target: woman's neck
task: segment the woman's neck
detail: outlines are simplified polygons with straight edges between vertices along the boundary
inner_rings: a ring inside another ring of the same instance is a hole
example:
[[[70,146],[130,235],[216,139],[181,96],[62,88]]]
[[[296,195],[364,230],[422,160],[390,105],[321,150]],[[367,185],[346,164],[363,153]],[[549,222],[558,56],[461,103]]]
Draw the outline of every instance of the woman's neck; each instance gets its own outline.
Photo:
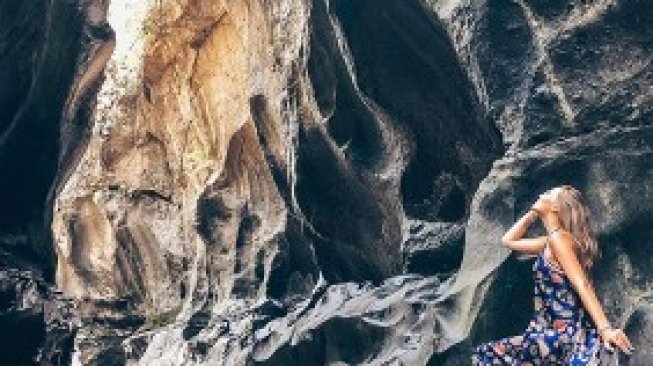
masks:
[[[559,227],[560,227],[560,222],[557,213],[553,212],[546,212],[548,213],[544,214],[541,220],[547,232],[550,232],[555,229]]]

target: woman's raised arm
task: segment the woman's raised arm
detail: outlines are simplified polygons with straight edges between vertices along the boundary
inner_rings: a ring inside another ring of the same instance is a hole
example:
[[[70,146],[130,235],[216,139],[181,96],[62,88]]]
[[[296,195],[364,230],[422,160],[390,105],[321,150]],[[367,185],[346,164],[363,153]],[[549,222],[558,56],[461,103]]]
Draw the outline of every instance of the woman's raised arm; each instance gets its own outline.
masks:
[[[541,236],[533,238],[522,238],[527,229],[539,216],[535,210],[530,210],[518,220],[513,225],[504,235],[501,240],[502,244],[510,249],[524,253],[531,254],[538,254],[544,247],[546,240],[546,236]]]

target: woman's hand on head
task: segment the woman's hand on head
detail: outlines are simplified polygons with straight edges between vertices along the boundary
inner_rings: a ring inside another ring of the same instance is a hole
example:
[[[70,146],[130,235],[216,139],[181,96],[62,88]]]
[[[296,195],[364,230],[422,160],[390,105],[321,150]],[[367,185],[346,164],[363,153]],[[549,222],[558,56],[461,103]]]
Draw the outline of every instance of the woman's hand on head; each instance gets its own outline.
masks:
[[[545,213],[550,211],[552,207],[552,202],[548,198],[540,196],[532,205],[531,208],[532,209],[536,211],[541,218],[544,213]]]
[[[625,333],[620,329],[606,329],[600,334],[603,342],[606,348],[613,350],[613,346],[617,347],[623,352],[627,354],[631,354],[634,349],[629,339]]]

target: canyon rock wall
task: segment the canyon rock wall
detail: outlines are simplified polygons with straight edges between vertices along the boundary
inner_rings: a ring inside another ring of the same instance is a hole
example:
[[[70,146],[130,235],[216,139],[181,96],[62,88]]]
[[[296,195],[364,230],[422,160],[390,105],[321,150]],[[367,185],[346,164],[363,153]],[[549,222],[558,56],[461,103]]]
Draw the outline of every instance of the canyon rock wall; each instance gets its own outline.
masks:
[[[0,6],[0,169],[2,176],[0,183],[0,317],[0,365],[64,365],[70,363],[78,321],[74,302],[54,287],[56,257],[51,224],[54,201],[68,174],[74,168],[90,137],[89,128],[94,96],[101,83],[103,69],[113,49],[113,31],[105,20],[101,2],[79,1],[3,1]]]
[[[522,331],[531,312],[530,261],[514,257],[498,243],[502,234],[542,191],[563,182],[578,187],[587,197],[604,254],[593,275],[612,321],[626,328],[640,352],[621,363],[644,366],[651,349],[651,221],[652,202],[653,12],[644,1],[288,0],[170,0],[133,1],[53,1],[51,7],[9,4],[0,19],[2,33],[13,47],[2,57],[0,168],[13,177],[2,182],[2,296],[1,329],[10,329],[26,308],[34,315],[35,329],[53,323],[15,359],[17,364],[38,353],[42,364],[111,365],[312,365],[333,364],[468,365],[470,345]]]
[[[460,286],[467,285],[470,278],[486,278],[492,281],[470,337],[448,351],[446,357],[452,361],[468,352],[468,345],[520,332],[530,313],[530,286],[524,287],[523,277],[529,277],[530,263],[511,258],[494,271],[508,254],[495,248],[499,235],[488,235],[488,230],[497,226],[499,231],[525,211],[541,191],[558,184],[572,184],[582,191],[589,206],[603,255],[592,272],[600,296],[613,323],[630,330],[629,335],[641,350],[629,360],[621,356],[621,364],[645,365],[652,348],[645,335],[651,331],[646,319],[650,314],[652,270],[649,259],[651,231],[650,215],[651,183],[653,168],[651,161],[651,114],[653,103],[651,53],[653,10],[642,1],[504,1],[477,1],[430,2],[447,25],[461,60],[475,84],[477,92],[492,120],[496,121],[509,148],[501,159],[497,160],[476,193],[466,228],[465,256],[458,274],[465,274]],[[544,233],[536,227],[531,233]]]

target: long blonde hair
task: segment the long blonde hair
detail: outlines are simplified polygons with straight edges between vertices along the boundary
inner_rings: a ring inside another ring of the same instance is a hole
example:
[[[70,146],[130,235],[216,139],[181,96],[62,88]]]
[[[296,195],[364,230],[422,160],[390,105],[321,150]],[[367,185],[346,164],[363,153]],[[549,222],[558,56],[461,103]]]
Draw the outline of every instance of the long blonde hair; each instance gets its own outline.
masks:
[[[558,214],[561,227],[571,233],[573,237],[575,251],[581,263],[587,270],[593,265],[596,259],[600,255],[598,244],[594,234],[589,210],[585,204],[581,192],[571,185],[566,184],[560,186],[562,189],[557,196],[557,202],[559,206],[559,210]]]

